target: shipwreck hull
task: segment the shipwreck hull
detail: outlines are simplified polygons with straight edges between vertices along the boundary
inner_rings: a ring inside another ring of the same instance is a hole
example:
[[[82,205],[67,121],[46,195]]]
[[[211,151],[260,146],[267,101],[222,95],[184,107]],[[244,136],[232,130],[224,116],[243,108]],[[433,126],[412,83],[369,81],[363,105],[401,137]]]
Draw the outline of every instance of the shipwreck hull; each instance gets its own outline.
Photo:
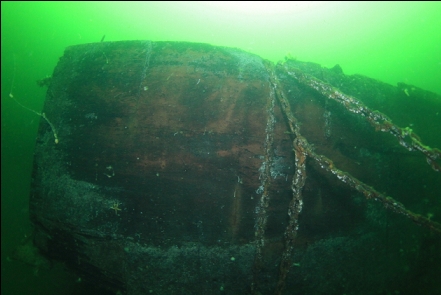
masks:
[[[424,280],[409,282],[409,277],[418,276],[421,265],[429,265],[429,289],[441,271],[434,266],[441,260],[438,217],[440,183],[437,154],[423,154],[404,148],[389,130],[383,130],[346,105],[325,95],[310,85],[317,78],[361,99],[368,107],[392,114],[394,122],[404,127],[411,123],[427,145],[441,146],[439,131],[441,116],[430,110],[424,118],[406,117],[401,110],[412,104],[440,110],[440,96],[407,85],[391,86],[360,76],[345,76],[339,67],[328,70],[313,64],[290,61],[276,65],[241,50],[201,44],[174,42],[130,41],[79,45],[67,48],[55,69],[48,91],[36,145],[30,211],[35,230],[34,243],[47,257],[64,261],[84,279],[111,291],[129,294],[257,294],[262,293],[311,294],[343,292],[367,294],[389,290],[420,290]],[[367,187],[341,178],[334,166],[383,194],[374,197]],[[314,158],[314,152],[333,160],[332,165]],[[302,145],[294,140],[300,137],[297,127],[308,143]],[[301,176],[306,177],[304,187],[294,183]],[[303,154],[305,171],[301,171],[298,160]],[[412,212],[434,215],[422,219]]]

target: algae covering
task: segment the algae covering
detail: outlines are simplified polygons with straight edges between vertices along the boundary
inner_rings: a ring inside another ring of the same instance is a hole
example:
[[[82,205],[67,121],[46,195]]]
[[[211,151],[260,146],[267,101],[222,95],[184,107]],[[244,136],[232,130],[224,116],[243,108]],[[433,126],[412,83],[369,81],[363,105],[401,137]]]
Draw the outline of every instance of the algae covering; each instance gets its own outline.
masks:
[[[275,65],[242,50],[195,43],[131,41],[88,44],[69,47],[55,69],[48,90],[36,145],[30,207],[32,221],[35,227],[34,243],[47,258],[63,261],[84,280],[118,294],[382,294],[388,293],[413,294],[436,290],[441,260],[440,150],[441,97],[408,84],[393,86],[361,76],[346,76],[339,66],[330,69],[289,59]]]

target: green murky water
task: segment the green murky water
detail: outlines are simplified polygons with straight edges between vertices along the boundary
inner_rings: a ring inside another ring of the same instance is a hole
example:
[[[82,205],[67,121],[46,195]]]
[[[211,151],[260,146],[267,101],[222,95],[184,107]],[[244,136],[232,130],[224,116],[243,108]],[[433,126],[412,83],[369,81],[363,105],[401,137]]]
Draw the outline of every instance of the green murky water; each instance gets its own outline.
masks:
[[[282,60],[286,57],[315,62],[329,68],[339,63],[345,74],[362,74],[394,85],[399,81],[441,94],[441,3],[418,2],[289,4],[275,3],[265,7],[255,3],[236,3],[228,7],[217,3],[164,3],[160,2],[132,3],[60,3],[45,3],[1,2],[1,9],[1,104],[2,226],[2,294],[83,294],[87,292],[94,294],[90,287],[82,285],[76,276],[66,272],[60,264],[47,271],[46,262],[37,260],[38,268],[11,260],[16,246],[27,240],[31,230],[28,217],[29,188],[35,139],[40,118],[17,105],[10,97],[10,93],[23,105],[38,112],[42,109],[46,89],[39,87],[35,81],[51,75],[54,67],[67,46],[101,41],[138,40],[200,42],[240,48],[275,62]],[[32,250],[23,246],[17,255],[32,260]]]

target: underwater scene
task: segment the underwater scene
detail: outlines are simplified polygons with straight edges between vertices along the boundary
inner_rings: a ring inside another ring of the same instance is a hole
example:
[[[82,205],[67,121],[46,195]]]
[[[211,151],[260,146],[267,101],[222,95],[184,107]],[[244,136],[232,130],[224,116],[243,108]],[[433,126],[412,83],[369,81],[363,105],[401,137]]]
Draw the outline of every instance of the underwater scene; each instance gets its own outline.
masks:
[[[423,294],[441,294],[441,74],[440,3],[398,2],[329,2],[111,2],[2,2],[2,195],[2,294]]]

